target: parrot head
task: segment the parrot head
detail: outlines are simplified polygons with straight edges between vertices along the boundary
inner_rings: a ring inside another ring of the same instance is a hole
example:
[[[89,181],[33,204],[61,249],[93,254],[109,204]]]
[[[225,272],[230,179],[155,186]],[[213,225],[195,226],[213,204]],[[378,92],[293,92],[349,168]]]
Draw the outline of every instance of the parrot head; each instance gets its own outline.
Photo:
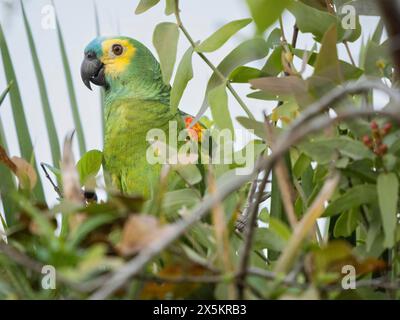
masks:
[[[122,86],[133,86],[137,83],[155,82],[154,80],[161,77],[159,64],[149,49],[138,41],[127,37],[97,37],[86,46],[84,53],[84,59],[81,65],[81,74],[82,80],[87,87],[91,90],[91,83],[100,86],[110,89],[116,88]]]

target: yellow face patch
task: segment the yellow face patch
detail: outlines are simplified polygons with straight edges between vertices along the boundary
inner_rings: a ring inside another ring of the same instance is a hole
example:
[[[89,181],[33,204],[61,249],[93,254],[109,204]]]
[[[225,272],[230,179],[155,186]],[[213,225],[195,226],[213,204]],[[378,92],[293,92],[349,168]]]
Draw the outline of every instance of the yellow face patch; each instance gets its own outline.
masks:
[[[120,39],[111,39],[103,41],[102,45],[103,55],[100,61],[105,64],[105,74],[113,77],[117,77],[120,73],[124,72],[130,63],[133,56],[134,56],[136,49],[128,40]],[[123,50],[122,55],[115,55],[112,50],[114,45],[118,45],[122,46]]]

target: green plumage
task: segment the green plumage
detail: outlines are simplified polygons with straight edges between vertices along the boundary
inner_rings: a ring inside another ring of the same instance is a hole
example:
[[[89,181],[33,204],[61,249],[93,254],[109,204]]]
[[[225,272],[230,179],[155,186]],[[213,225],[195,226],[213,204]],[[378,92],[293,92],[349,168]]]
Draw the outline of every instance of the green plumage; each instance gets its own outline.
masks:
[[[105,97],[105,117],[104,166],[111,179],[113,186],[126,193],[137,193],[149,198],[159,182],[161,165],[150,165],[146,158],[146,152],[149,146],[146,136],[149,130],[156,128],[163,130],[168,136],[169,121],[176,120],[183,129],[183,123],[180,115],[172,113],[169,106],[170,86],[163,83],[159,64],[150,51],[143,45],[135,40],[129,39],[136,49],[135,55],[125,71],[117,77],[106,76],[107,85]]]

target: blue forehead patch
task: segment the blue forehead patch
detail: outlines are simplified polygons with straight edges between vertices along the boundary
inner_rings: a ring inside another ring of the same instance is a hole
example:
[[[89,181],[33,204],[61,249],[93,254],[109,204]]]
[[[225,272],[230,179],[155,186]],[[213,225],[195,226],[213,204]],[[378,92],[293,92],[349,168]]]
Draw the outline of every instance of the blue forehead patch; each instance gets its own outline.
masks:
[[[94,51],[99,58],[103,53],[102,50],[102,42],[104,41],[105,37],[97,37],[89,43],[86,47],[84,51],[86,53],[90,51]]]

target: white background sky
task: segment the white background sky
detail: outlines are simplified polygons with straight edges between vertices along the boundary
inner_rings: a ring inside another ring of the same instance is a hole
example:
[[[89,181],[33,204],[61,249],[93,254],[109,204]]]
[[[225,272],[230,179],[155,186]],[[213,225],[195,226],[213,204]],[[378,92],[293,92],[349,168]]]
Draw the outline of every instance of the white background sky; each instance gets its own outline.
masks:
[[[95,19],[92,0],[54,0],[63,33],[85,134],[88,149],[102,149],[101,124],[99,108],[99,92],[96,87],[92,93],[81,82],[79,70],[83,55],[83,50],[87,43],[95,37]],[[51,163],[51,159],[39,94],[18,0],[0,0],[0,22],[4,30],[16,72],[28,123],[38,162]],[[41,23],[43,17],[41,10],[51,2],[47,0],[24,0],[26,10],[33,34],[47,86],[51,106],[54,115],[60,141],[74,128],[57,38],[55,30],[44,30]],[[133,14],[139,0],[96,0],[98,8],[102,35],[123,35],[138,39],[155,52],[152,43],[152,34],[156,24],[165,21],[174,21],[173,16],[165,17],[163,0],[154,8],[141,15]],[[195,40],[203,40],[224,24],[232,20],[249,17],[249,12],[244,0],[181,0],[181,6],[183,22]],[[202,102],[207,81],[211,74],[210,69],[194,54],[194,79],[190,82],[181,102],[181,109],[195,115]],[[0,108],[0,116],[5,129],[11,155],[20,155],[12,115],[8,98]],[[231,40],[215,53],[207,54],[211,61],[216,64],[237,45],[254,34],[254,25],[249,25],[234,36]],[[265,102],[246,98],[246,94],[250,92],[249,85],[234,85],[241,96],[248,104],[255,115],[260,118],[263,110],[272,108]],[[368,37],[376,26],[377,18],[362,17],[363,37]],[[291,37],[294,19],[290,14],[285,14],[284,22],[287,38]],[[40,173],[49,203],[54,203],[56,196],[50,186]],[[299,38],[298,47],[310,49],[314,43],[309,35]],[[233,118],[239,115],[244,115],[237,103],[230,97],[230,110]],[[181,34],[178,50],[178,61],[189,45]],[[2,64],[0,62],[0,92],[6,85]],[[354,44],[350,44],[351,50],[358,59],[360,41]],[[339,44],[339,52],[342,59],[348,60],[343,46]],[[253,63],[261,66],[263,61]]]

